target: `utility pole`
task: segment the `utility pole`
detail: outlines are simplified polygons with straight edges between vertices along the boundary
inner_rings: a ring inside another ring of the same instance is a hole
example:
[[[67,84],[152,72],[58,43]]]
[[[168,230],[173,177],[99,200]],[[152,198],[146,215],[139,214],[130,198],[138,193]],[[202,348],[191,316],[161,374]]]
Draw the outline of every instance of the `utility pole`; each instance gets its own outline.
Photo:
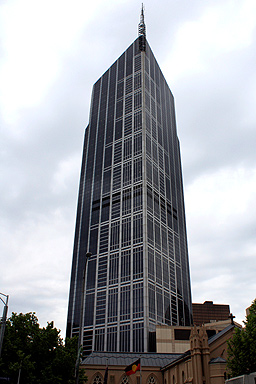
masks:
[[[0,337],[0,358],[1,356],[2,348],[4,336],[5,329],[7,316],[8,306],[8,302],[9,296],[2,293],[0,293],[0,299],[4,304],[3,315],[1,320]],[[3,300],[1,296],[3,296],[5,297],[5,301]]]

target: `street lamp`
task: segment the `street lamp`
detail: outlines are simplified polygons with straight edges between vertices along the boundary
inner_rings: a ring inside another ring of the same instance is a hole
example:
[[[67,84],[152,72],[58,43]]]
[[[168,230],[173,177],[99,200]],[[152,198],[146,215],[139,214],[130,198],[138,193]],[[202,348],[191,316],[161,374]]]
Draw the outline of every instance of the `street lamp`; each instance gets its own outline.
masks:
[[[2,349],[4,334],[5,330],[6,322],[8,307],[8,302],[9,296],[2,293],[0,293],[0,299],[4,304],[3,314],[1,322],[0,335],[0,356],[1,358],[1,353]],[[1,296],[3,296],[5,297],[5,301],[3,300]]]
[[[93,255],[89,252],[87,252],[85,258],[85,264],[83,273],[82,288],[81,298],[80,315],[79,331],[78,342],[78,347],[77,358],[75,366],[75,372],[76,384],[80,383],[79,382],[79,373],[80,359],[81,353],[83,346],[83,331],[84,325],[83,327],[84,321],[84,311],[85,291],[85,280],[87,265],[88,259]]]

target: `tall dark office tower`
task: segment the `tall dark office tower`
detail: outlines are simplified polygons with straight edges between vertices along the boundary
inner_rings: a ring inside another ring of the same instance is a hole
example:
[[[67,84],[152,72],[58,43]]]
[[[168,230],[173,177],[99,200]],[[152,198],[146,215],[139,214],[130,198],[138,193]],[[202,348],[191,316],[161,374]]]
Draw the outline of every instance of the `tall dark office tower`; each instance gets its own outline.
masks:
[[[82,324],[84,350],[86,354],[93,350],[146,352],[155,350],[155,324],[182,325],[191,325],[192,312],[188,256],[179,142],[176,131],[174,103],[173,96],[145,37],[144,15],[142,9],[139,36],[93,86],[89,125],[85,133],[74,245],[67,327],[67,337],[79,334],[80,310],[83,309]],[[85,289],[83,293],[83,275],[87,251],[91,253],[85,273]]]

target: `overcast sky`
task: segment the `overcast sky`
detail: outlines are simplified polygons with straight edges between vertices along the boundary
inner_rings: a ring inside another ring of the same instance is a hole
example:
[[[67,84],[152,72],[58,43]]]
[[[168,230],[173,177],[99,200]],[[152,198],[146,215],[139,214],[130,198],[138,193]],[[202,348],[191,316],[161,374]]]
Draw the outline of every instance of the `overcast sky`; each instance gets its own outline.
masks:
[[[0,292],[10,295],[9,313],[35,311],[43,327],[50,320],[65,333],[75,220],[84,130],[88,122],[92,85],[136,38],[141,2],[133,0],[93,0],[2,0],[0,7],[0,267]],[[216,303],[228,304],[239,322],[244,319],[245,310],[256,296],[255,260],[256,252],[256,6],[255,0],[147,0],[145,4],[145,17],[148,41],[175,97],[178,133],[181,145],[191,276],[193,302],[212,300]]]

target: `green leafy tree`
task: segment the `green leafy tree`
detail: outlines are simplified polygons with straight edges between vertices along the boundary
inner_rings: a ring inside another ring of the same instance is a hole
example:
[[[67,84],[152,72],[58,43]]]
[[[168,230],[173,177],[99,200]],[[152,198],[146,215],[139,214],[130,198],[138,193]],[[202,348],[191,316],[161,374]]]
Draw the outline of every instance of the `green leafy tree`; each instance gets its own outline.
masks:
[[[248,374],[256,371],[256,298],[249,309],[249,313],[244,323],[245,325],[244,329],[237,328],[233,337],[228,344],[228,361],[227,365],[232,377],[238,376],[244,374]]]
[[[11,317],[7,320],[1,359],[0,360],[0,376],[5,377],[9,377],[12,383],[17,383],[18,377],[20,378],[19,384],[72,384],[76,381],[74,379],[75,365],[77,354],[77,338],[66,339],[65,344],[60,336],[60,331],[54,328],[53,322],[48,323],[45,328],[40,328],[37,318],[34,313],[20,314],[13,313]],[[81,382],[86,382],[86,377],[82,371],[80,375]]]

